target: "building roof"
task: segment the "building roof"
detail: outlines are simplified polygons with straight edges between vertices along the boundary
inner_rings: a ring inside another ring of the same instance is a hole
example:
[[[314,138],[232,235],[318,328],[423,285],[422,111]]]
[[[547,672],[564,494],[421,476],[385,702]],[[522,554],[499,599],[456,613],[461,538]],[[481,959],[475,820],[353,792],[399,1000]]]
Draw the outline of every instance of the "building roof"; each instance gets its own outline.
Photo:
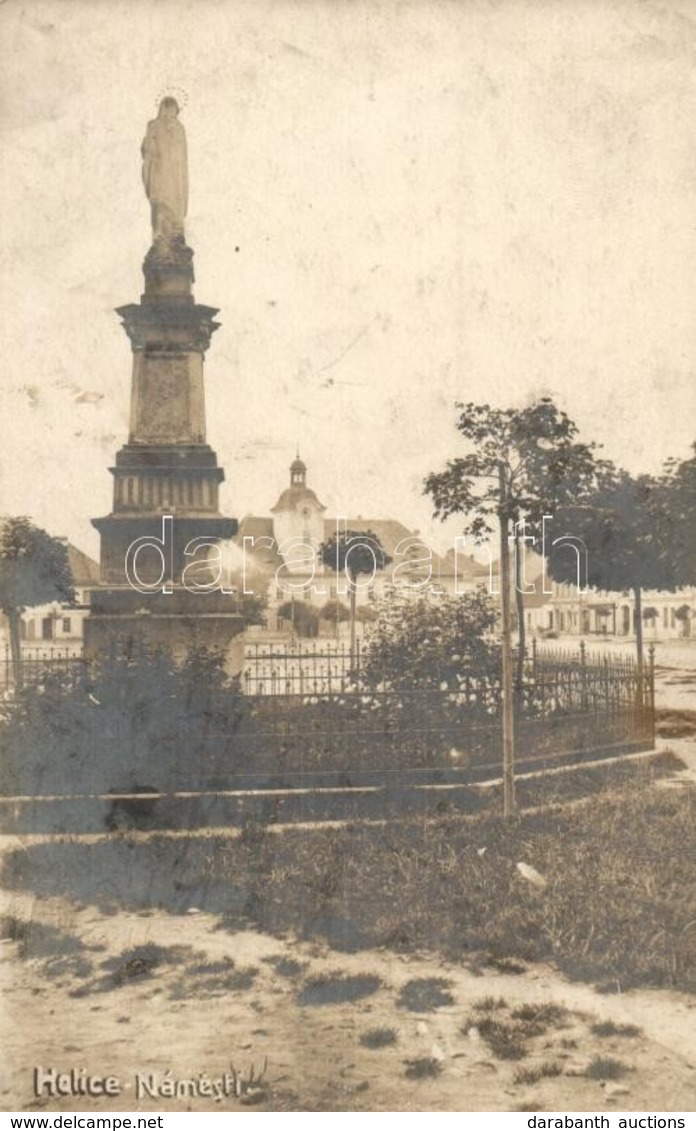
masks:
[[[66,546],[69,565],[72,573],[74,585],[79,588],[96,585],[100,583],[100,569],[99,564],[78,548],[68,541]]]
[[[234,540],[240,543],[243,537],[252,537],[256,539],[265,538],[273,538],[273,519],[266,516],[247,515],[240,520],[237,534]]]
[[[275,506],[270,509],[272,514],[282,511],[297,510],[301,505],[311,504],[321,511],[326,509],[320,502],[314,491],[306,486],[302,485],[287,487],[281,494]]]
[[[232,541],[248,554],[252,568],[256,568],[263,572],[270,571],[275,572],[283,562],[282,555],[278,552],[278,548],[274,538],[273,519],[266,516],[247,515],[240,521],[237,533]],[[245,538],[255,539],[251,544],[243,542]],[[270,538],[270,543],[261,540]]]
[[[405,539],[411,539],[419,537],[397,520],[389,519],[367,519],[350,517],[345,519],[330,518],[324,520],[324,536],[326,540],[345,530],[361,533],[371,532],[377,537],[384,551],[393,559],[398,545]]]
[[[441,576],[462,578],[466,580],[483,580],[489,578],[491,570],[490,564],[480,562],[470,554],[462,553],[455,553],[455,549],[449,549],[439,560],[441,564],[440,572]]]

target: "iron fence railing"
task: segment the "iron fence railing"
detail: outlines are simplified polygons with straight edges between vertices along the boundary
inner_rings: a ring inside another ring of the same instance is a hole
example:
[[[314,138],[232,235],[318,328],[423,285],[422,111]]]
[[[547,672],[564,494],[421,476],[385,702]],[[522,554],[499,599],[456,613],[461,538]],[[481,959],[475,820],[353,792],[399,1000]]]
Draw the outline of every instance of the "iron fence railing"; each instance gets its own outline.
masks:
[[[81,643],[61,647],[22,647],[21,658],[21,679],[26,683],[34,683],[50,672],[78,672],[85,664]],[[9,644],[6,644],[0,654],[0,690],[10,694],[14,688],[16,674]]]
[[[175,681],[149,699],[143,684],[143,668],[132,661],[113,672],[111,681],[80,677],[89,670],[75,657],[44,658],[44,671],[67,673],[66,679],[52,680],[50,696],[42,696],[42,710],[34,712],[30,745],[17,730],[7,748],[5,792],[82,792],[149,787],[166,790],[349,785],[415,781],[465,781],[500,771],[502,747],[502,691],[499,671],[461,673],[454,686],[415,687],[376,691],[364,686],[338,686],[305,676],[288,679],[290,690],[213,690],[199,680],[183,696]],[[524,660],[514,702],[516,761],[524,766],[651,748],[654,744],[654,664],[652,652],[643,670],[624,658],[592,657],[583,650],[537,654],[532,648]],[[63,690],[72,682],[81,693],[72,697],[63,715]],[[319,650],[309,650],[309,661],[326,659]],[[292,663],[292,652],[282,657]]]
[[[293,642],[252,643],[245,646],[244,664],[242,683],[245,693],[251,695],[320,694],[346,691],[360,680],[364,647],[359,639],[352,650],[347,642],[322,639],[317,641]]]

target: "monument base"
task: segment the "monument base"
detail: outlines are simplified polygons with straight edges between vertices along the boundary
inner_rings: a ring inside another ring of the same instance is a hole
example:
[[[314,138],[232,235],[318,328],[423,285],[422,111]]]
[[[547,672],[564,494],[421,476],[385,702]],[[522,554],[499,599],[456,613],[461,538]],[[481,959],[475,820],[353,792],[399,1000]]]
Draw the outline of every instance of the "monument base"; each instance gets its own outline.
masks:
[[[219,593],[191,593],[182,588],[175,588],[171,594],[141,594],[128,587],[94,589],[91,594],[90,613],[85,622],[84,653],[87,660],[97,660],[111,656],[133,659],[161,650],[168,651],[175,663],[181,663],[195,649],[204,648],[221,653],[225,671],[232,676],[240,676],[244,663],[244,617],[229,608],[235,597]]]

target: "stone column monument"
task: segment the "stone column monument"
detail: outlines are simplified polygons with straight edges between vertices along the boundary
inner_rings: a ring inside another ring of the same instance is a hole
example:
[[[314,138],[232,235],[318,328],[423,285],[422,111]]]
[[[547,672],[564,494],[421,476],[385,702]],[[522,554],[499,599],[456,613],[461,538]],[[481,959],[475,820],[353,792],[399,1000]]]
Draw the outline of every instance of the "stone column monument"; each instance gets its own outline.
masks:
[[[217,324],[217,309],[194,302],[192,252],[185,240],[188,182],[186,137],[175,99],[164,98],[156,118],[148,124],[142,147],[144,188],[151,207],[152,243],[143,263],[145,286],[140,301],[118,309],[133,355],[129,438],[116,455],[113,477],[113,512],[92,522],[101,535],[101,587],[93,593],[85,640],[86,653],[94,655],[114,646],[127,650],[143,645],[167,645],[179,656],[194,643],[226,649],[232,670],[238,665],[238,647],[231,642],[242,630],[242,620],[234,611],[234,598],[215,585],[216,570],[204,561],[220,540],[234,536],[238,523],[219,512],[218,494],[224,473],[206,440],[204,357]]]

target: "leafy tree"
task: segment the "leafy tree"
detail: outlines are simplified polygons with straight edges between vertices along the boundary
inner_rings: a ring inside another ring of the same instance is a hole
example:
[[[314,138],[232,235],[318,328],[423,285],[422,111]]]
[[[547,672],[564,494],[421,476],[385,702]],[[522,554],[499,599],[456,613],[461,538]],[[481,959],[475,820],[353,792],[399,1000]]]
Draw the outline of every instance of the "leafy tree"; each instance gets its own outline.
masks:
[[[482,678],[488,673],[499,679],[499,648],[490,641],[497,614],[488,595],[480,591],[458,597],[443,596],[431,598],[400,591],[383,598],[377,605],[377,616],[369,631],[365,657],[361,665],[361,677],[373,687],[384,686],[397,689],[434,688],[453,691],[459,690],[466,674]]]
[[[321,545],[319,552],[323,564],[337,573],[347,576],[350,590],[350,649],[352,660],[355,656],[357,578],[362,575],[373,576],[375,572],[383,570],[390,564],[392,559],[383,548],[377,535],[371,531],[361,532],[347,530],[333,536]]]
[[[692,447],[695,455],[683,461],[671,460],[667,462],[659,487],[660,504],[669,515],[669,550],[678,586],[688,586],[696,584],[696,442]]]
[[[254,593],[245,594],[240,592],[235,599],[235,609],[244,619],[245,626],[254,625],[265,626],[267,617],[267,607],[268,601],[265,595]]]
[[[689,605],[683,604],[676,609],[674,613],[675,619],[682,624],[682,635],[686,636],[690,635],[690,623],[692,615],[692,611]]]
[[[639,675],[643,667],[643,622],[648,618],[642,607],[643,589],[675,589],[679,582],[679,573],[673,553],[671,532],[676,525],[667,505],[668,497],[661,480],[648,475],[634,476],[607,463],[603,465],[596,487],[582,504],[561,509],[558,517],[586,546],[587,584],[597,589],[612,592],[632,591],[634,598],[634,624]],[[575,553],[568,553],[568,547],[549,548],[548,566],[550,575],[557,581],[575,583],[577,579],[577,561]]]
[[[338,625],[347,621],[350,617],[350,612],[347,606],[343,602],[336,600],[330,600],[325,603],[321,610],[321,618],[334,624],[336,635],[338,635]]]
[[[515,592],[519,641],[518,684],[521,680],[525,635],[522,539],[528,526],[530,536],[540,535],[543,515],[555,515],[560,507],[582,496],[593,484],[596,467],[593,445],[577,441],[578,429],[571,419],[547,397],[525,408],[496,409],[487,404],[457,403],[460,412],[457,429],[471,449],[466,455],[448,461],[445,471],[428,475],[423,489],[433,498],[436,516],[444,519],[455,514],[465,515],[463,532],[478,544],[488,542],[497,526],[501,537],[501,573],[505,564],[505,548],[509,541],[511,523],[514,549]],[[503,581],[503,588],[510,590],[512,583]]]
[[[303,637],[313,637],[317,635],[319,618],[317,612],[310,604],[299,599],[283,602],[277,611],[278,617],[291,623],[294,632]]]
[[[228,581],[230,588],[230,596],[231,608],[237,613],[244,618],[245,627],[251,625],[265,626],[267,622],[268,594],[268,578],[260,572],[246,573],[240,570],[232,569],[229,574]]]
[[[75,603],[75,594],[66,545],[31,523],[27,516],[0,519],[0,609],[8,619],[15,686],[22,687],[22,667],[20,630],[21,614],[26,608],[56,601],[62,603]]]

